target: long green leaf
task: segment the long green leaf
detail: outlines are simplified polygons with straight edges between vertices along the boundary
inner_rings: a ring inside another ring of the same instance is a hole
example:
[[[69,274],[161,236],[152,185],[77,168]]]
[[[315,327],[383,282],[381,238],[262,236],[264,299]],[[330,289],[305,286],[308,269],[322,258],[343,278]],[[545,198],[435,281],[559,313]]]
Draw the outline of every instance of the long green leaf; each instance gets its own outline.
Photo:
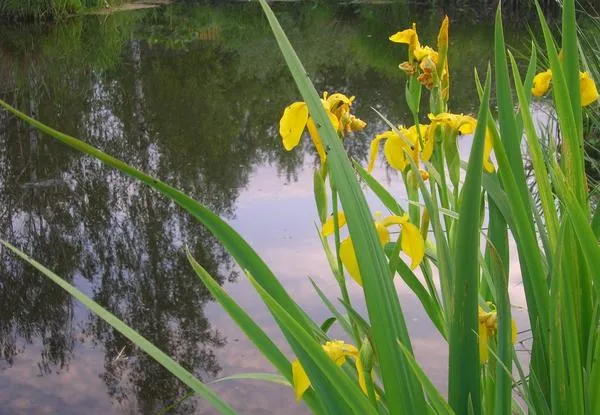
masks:
[[[519,72],[518,67],[510,51],[509,55],[512,67],[514,82],[517,93],[519,103],[524,127],[526,134],[529,152],[536,178],[536,185],[539,193],[547,229],[551,249],[554,249],[558,230],[558,219],[547,168],[544,161],[543,153],[540,142],[529,108],[529,103]]]
[[[563,72],[563,66],[559,59],[555,43],[541,8],[537,0],[536,6],[543,33],[552,76],[552,88],[554,100],[563,142],[561,160],[561,165],[577,198],[578,202],[583,205],[587,202],[586,197],[586,180],[582,150],[583,146],[581,131],[578,127],[578,118],[575,114],[581,112],[581,106],[574,107],[570,93],[579,94],[579,84],[577,84],[576,91],[570,91],[574,63],[568,63]],[[565,28],[570,36],[573,28]],[[575,59],[578,68],[578,55]],[[566,1],[571,4],[573,0]],[[568,41],[569,46],[572,41]]]
[[[347,219],[348,228],[353,241],[360,272],[364,276],[363,285],[370,320],[372,324],[375,342],[374,347],[379,360],[390,412],[395,414],[412,413],[424,413],[427,407],[421,388],[414,375],[407,366],[404,356],[397,352],[395,345],[398,339],[410,349],[410,340],[405,321],[390,273],[386,258],[376,233],[371,213],[346,153],[323,107],[321,100],[296,54],[275,16],[265,0],[259,0],[269,22],[286,62],[311,115],[318,127],[319,134],[328,150],[327,162],[332,182],[338,190],[342,206]]]
[[[409,364],[422,384],[429,398],[430,403],[435,410],[437,414],[451,415],[455,413],[445,400],[444,398],[414,358],[406,348],[400,342],[399,344],[400,348],[407,358]]]
[[[488,69],[483,96],[481,103],[465,180],[463,186],[457,226],[455,246],[455,266],[452,305],[449,325],[450,329],[449,381],[449,403],[456,413],[467,413],[470,402],[476,415],[481,413],[480,377],[480,368],[479,359],[475,358],[479,353],[477,332],[479,323],[478,318],[479,248],[480,205],[481,201],[480,193],[483,167],[483,153],[487,124],[488,106],[491,83],[490,69]]]
[[[0,240],[0,243],[31,265],[83,304],[91,311],[106,322],[163,366],[200,396],[204,398],[209,403],[222,414],[236,414],[236,411],[202,383],[196,377],[138,333],[75,287],[42,265],[20,250],[4,240]]]
[[[208,383],[213,384],[235,380],[258,380],[273,383],[280,384],[288,387],[292,387],[291,383],[284,377],[280,375],[269,373],[253,372],[248,373],[241,373],[223,377],[214,380]]]
[[[513,352],[512,339],[512,320],[508,287],[508,271],[509,267],[508,242],[506,223],[497,208],[491,197],[489,197],[490,202],[489,209],[490,223],[488,251],[489,255],[489,265],[494,279],[495,293],[498,317],[498,363],[504,368],[512,368],[512,356]],[[511,404],[512,382],[510,370],[496,369],[495,386],[495,415],[511,415]]]
[[[495,92],[497,97],[498,116],[500,136],[506,150],[508,159],[514,176],[515,176],[520,196],[525,204],[529,201],[522,158],[520,150],[521,136],[517,131],[517,127],[515,116],[510,84],[502,20],[501,2],[499,2],[496,13],[495,22],[494,45],[495,78],[496,84]],[[529,216],[531,222],[531,213]]]

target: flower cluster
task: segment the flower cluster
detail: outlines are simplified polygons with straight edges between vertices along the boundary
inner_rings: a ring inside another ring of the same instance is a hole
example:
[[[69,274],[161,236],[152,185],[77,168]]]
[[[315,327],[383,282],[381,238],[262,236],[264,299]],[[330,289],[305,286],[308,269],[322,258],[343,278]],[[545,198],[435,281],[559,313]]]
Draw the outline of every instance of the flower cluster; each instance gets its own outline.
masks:
[[[396,43],[408,44],[408,59],[399,65],[400,69],[404,71],[408,76],[416,76],[420,83],[431,89],[438,83],[447,96],[449,83],[449,76],[447,56],[448,44],[448,34],[449,20],[447,15],[442,22],[438,36],[438,52],[429,46],[421,45],[416,28],[416,23],[413,23],[412,27],[396,33],[390,36],[389,40]]]
[[[326,154],[315,123],[309,114],[308,105],[304,102],[295,102],[285,108],[283,115],[280,120],[280,127],[279,131],[283,141],[284,148],[289,151],[297,146],[306,127],[307,128],[322,163],[326,161]],[[334,128],[342,138],[347,133],[359,131],[365,127],[366,123],[352,114],[351,115],[350,108],[355,98],[354,96],[349,98],[345,95],[340,93],[329,94],[325,91],[321,100],[324,108]]]

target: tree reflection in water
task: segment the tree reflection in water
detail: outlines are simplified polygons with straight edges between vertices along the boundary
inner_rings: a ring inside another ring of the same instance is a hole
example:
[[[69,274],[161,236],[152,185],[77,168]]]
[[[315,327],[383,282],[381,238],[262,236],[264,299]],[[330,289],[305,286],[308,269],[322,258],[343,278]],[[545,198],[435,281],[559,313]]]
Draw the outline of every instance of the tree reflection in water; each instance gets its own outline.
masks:
[[[315,164],[318,157],[306,139],[302,151],[283,152],[277,133],[277,123],[283,107],[299,98],[258,6],[238,3],[220,6],[178,6],[105,16],[74,19],[63,25],[3,29],[0,44],[0,96],[53,127],[80,138],[183,190],[223,217],[233,219],[237,200],[255,168],[270,163],[286,181],[295,181],[306,160]],[[58,274],[71,281],[197,375],[212,380],[221,369],[213,351],[226,345],[226,340],[206,318],[203,307],[213,299],[191,271],[182,250],[187,244],[198,261],[221,282],[238,278],[231,259],[205,229],[157,193],[45,137],[0,112],[0,236],[16,244]],[[39,375],[67,371],[79,345],[94,345],[104,363],[102,378],[113,401],[124,409],[149,414],[170,404],[187,392],[180,382],[108,326],[76,305],[68,294],[4,251],[0,252],[0,353],[9,367],[31,346],[40,344]],[[370,124],[364,132],[346,141],[349,153],[364,162],[370,138],[385,128],[368,107],[375,104],[399,122],[408,120],[408,110],[401,99],[404,83],[397,69],[402,53],[386,40],[389,34],[408,25],[417,14],[407,5],[324,6],[278,5],[280,16],[319,90],[339,91],[358,96],[355,112]],[[472,65],[486,65],[492,34],[488,27],[469,22],[469,27],[456,26],[452,38],[462,45],[451,65],[453,76],[471,79]],[[455,88],[452,93],[461,111],[471,112],[477,101],[472,88]],[[421,20],[420,32],[433,39],[441,16],[433,12]],[[194,412],[194,401],[187,401],[177,408],[180,413]]]

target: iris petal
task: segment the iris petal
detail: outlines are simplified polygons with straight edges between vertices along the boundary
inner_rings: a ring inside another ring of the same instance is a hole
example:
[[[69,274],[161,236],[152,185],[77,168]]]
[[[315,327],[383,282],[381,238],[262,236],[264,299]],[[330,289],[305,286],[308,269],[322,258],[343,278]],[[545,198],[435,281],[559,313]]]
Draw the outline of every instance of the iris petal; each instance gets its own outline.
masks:
[[[301,399],[303,395],[310,386],[310,381],[305,371],[301,365],[298,359],[297,359],[292,362],[292,369],[293,383],[296,397],[297,401]]]
[[[414,269],[419,266],[423,259],[425,254],[425,244],[418,227],[408,222],[402,225],[402,231],[401,248],[411,259],[411,269]]]
[[[333,216],[330,216],[323,225],[322,228],[322,234],[324,237],[328,237],[334,233],[334,220]],[[341,228],[346,225],[346,221],[345,214],[342,212],[338,212],[338,224],[339,228]]]
[[[280,134],[282,138],[285,149],[289,151],[298,145],[308,119],[308,106],[303,102],[294,102],[294,103],[285,108],[283,115],[280,121]]]
[[[350,275],[358,284],[362,286],[362,280],[359,269],[357,260],[352,241],[350,238],[345,238],[340,244],[340,249],[339,253],[342,262],[347,271]]]
[[[388,139],[384,146],[384,152],[386,159],[391,166],[396,169],[400,171],[404,171],[408,163],[404,149],[407,147],[403,142],[401,138],[396,134],[390,131],[388,135]]]
[[[480,363],[486,363],[489,357],[488,346],[488,331],[485,325],[479,324],[479,349]]]
[[[594,81],[587,72],[582,72],[580,75],[580,82],[581,104],[583,106],[587,106],[594,102],[598,99],[598,92]]]
[[[551,70],[547,70],[547,71],[536,74],[533,80],[533,84],[532,93],[533,95],[538,97],[544,95],[548,90],[550,86],[550,83],[552,79],[552,74]]]

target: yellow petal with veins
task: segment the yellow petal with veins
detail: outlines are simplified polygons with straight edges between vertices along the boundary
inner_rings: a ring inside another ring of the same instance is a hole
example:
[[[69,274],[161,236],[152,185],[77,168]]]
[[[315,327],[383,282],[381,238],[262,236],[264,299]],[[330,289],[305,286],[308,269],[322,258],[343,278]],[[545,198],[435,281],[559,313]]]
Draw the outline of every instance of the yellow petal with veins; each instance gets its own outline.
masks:
[[[333,216],[330,216],[323,225],[322,228],[322,234],[324,237],[328,237],[334,233],[334,220]],[[346,225],[346,221],[345,214],[342,212],[338,212],[338,224],[339,228],[341,228]]]
[[[480,323],[479,326],[479,351],[480,363],[487,363],[489,357],[488,346],[488,330],[485,326]]]
[[[357,372],[359,385],[365,395],[369,394],[368,393],[366,385],[365,375],[365,371],[360,358],[360,354],[357,354],[355,363]]]
[[[398,43],[411,44],[411,43],[417,35],[416,30],[412,29],[408,29],[401,31],[400,31],[389,37],[389,40],[393,42]]]
[[[513,346],[516,342],[517,334],[517,331],[516,324],[514,320],[511,320],[511,339]]]
[[[490,160],[490,156],[493,149],[493,137],[489,130],[486,130],[486,134],[484,143],[483,160],[483,166],[486,171],[492,174],[495,170],[494,166]]]
[[[340,250],[339,252],[341,260],[345,268],[350,275],[358,284],[362,286],[362,280],[359,269],[354,249],[353,244],[350,238],[345,238],[340,244]]]
[[[536,74],[533,80],[532,95],[539,97],[543,95],[548,91],[552,77],[552,73],[551,70],[547,70],[547,71]]]
[[[374,167],[375,162],[379,151],[379,145],[382,140],[384,140],[388,138],[387,133],[383,133],[378,135],[371,141],[370,148],[370,152],[369,161],[367,169],[368,172],[371,173]]]
[[[293,383],[296,399],[299,400],[301,399],[303,395],[310,386],[310,381],[305,371],[301,365],[298,359],[297,359],[292,362],[292,369]]]
[[[598,99],[598,92],[594,81],[587,72],[580,72],[580,82],[581,104],[583,106],[587,106],[594,102]]]
[[[419,61],[421,61],[427,57],[428,57],[432,60],[434,64],[436,64],[438,60],[438,54],[435,50],[428,46],[423,46],[425,47],[418,47],[414,50],[414,54],[415,58]]]
[[[384,152],[386,159],[391,166],[396,169],[402,172],[406,167],[408,163],[406,154],[404,149],[408,147],[408,146],[404,144],[402,138],[395,133],[390,131],[388,135],[388,139],[384,146]]]
[[[408,222],[402,225],[401,248],[411,259],[411,269],[414,269],[419,266],[423,259],[425,254],[425,244],[418,227],[411,223]]]
[[[303,102],[295,102],[286,108],[280,121],[280,127],[279,131],[283,141],[284,148],[289,151],[298,145],[308,119],[308,106]]]
[[[344,364],[346,360],[346,356],[358,356],[358,350],[355,346],[351,344],[347,344],[343,341],[339,340],[332,340],[326,342],[322,347],[331,360],[338,366],[340,366]]]

